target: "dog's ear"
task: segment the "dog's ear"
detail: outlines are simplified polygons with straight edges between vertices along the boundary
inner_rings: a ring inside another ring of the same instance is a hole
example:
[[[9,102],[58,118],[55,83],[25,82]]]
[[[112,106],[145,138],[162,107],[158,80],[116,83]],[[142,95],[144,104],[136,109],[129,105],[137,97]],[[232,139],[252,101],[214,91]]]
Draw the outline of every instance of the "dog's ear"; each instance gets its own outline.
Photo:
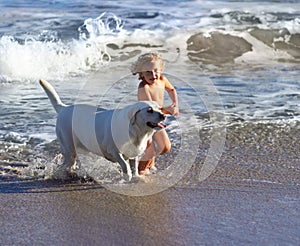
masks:
[[[128,112],[128,118],[131,124],[134,124],[135,123],[137,114],[145,107],[145,104],[141,102],[139,102],[131,106],[130,110]]]
[[[131,120],[135,115],[139,110],[140,112],[140,108],[138,107],[134,107],[130,108],[130,110],[128,111],[128,115],[127,115],[129,120]]]
[[[131,125],[135,124],[136,120],[136,118],[137,114],[142,110],[138,110],[133,114],[134,115],[130,117],[130,123]]]

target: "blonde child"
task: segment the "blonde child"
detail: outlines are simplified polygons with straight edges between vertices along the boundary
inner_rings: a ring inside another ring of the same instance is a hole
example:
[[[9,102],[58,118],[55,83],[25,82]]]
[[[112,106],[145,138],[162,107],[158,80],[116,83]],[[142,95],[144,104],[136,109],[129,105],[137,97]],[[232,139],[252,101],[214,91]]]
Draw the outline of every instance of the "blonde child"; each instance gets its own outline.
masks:
[[[131,66],[131,71],[134,75],[138,74],[141,81],[138,87],[138,100],[143,101],[148,100],[152,101],[156,101],[162,108],[162,113],[169,114],[177,117],[179,113],[178,108],[178,102],[177,93],[174,87],[163,74],[164,68],[164,64],[162,59],[160,55],[156,53],[145,53],[139,57],[137,61]],[[169,152],[171,149],[171,144],[168,136],[164,128],[154,134],[152,141],[149,141],[144,155],[141,159],[139,163],[139,174],[142,175],[149,174],[151,169],[155,169],[155,156],[163,154]],[[165,90],[167,91],[172,103],[170,106],[164,107],[164,94]]]

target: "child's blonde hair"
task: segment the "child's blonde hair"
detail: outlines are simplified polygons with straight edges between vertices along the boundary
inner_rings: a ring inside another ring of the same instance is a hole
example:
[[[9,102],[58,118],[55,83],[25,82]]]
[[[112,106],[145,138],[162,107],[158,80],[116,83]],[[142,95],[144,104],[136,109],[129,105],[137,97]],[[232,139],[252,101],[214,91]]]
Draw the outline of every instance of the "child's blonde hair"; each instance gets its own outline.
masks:
[[[135,75],[139,73],[144,72],[143,69],[143,65],[144,67],[145,63],[150,62],[154,60],[155,60],[159,61],[161,68],[162,72],[164,69],[164,63],[161,56],[157,53],[155,53],[149,52],[151,53],[146,53],[139,56],[136,62],[134,62],[130,68],[131,71],[133,75]]]

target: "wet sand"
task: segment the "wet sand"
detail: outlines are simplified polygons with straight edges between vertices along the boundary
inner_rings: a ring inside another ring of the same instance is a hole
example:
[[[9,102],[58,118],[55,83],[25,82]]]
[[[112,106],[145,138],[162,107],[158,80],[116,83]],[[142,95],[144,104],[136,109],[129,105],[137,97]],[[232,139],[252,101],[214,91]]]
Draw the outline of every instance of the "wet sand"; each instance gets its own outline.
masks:
[[[299,230],[300,226],[299,188],[295,186],[285,186],[270,184],[234,184],[226,186],[208,180],[197,186],[176,186],[156,195],[140,197],[132,197],[117,194],[107,190],[99,185],[91,184],[75,184],[61,183],[57,181],[46,181],[0,182],[0,200],[1,214],[0,228],[1,232],[0,245],[168,245],[229,245],[233,244],[242,245],[297,245],[300,240]]]

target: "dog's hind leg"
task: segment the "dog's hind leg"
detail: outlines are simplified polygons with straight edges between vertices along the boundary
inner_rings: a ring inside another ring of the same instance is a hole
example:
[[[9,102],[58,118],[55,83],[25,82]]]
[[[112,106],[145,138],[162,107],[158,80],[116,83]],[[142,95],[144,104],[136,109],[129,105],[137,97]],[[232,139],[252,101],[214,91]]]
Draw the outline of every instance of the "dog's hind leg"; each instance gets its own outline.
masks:
[[[61,135],[59,131],[57,131],[57,135],[59,143],[60,143],[62,155],[64,156],[64,161],[62,165],[58,168],[58,172],[56,176],[60,177],[61,178],[69,178],[71,175],[72,177],[71,172],[75,165],[76,165],[76,161],[77,155],[72,135],[70,134],[62,134]]]

